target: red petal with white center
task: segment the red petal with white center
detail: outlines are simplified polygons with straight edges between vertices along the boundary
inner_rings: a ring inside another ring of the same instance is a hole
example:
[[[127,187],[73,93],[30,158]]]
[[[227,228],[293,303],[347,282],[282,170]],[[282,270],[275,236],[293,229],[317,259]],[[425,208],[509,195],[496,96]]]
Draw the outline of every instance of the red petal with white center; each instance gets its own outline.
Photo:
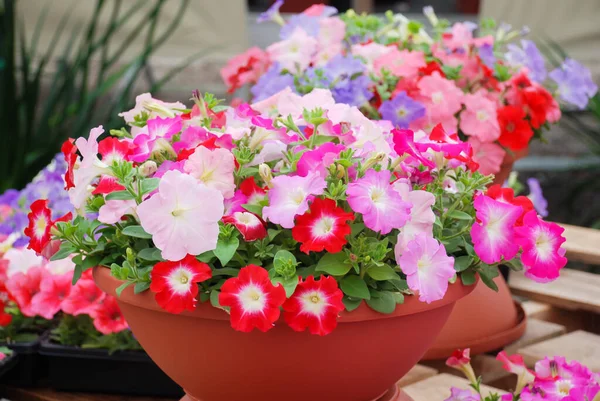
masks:
[[[31,211],[28,215],[29,225],[25,228],[24,232],[30,239],[28,248],[40,253],[42,252],[45,247],[51,240],[50,231],[53,224],[51,217],[51,212],[48,206],[48,200],[39,199],[32,203],[31,207]]]
[[[267,231],[264,223],[260,218],[253,214],[248,212],[236,212],[231,215],[223,217],[223,222],[229,224],[233,224],[241,233],[245,241],[252,241],[264,238],[267,236]]]
[[[108,137],[98,143],[98,151],[102,156],[102,161],[106,164],[110,166],[113,161],[124,161],[129,154],[131,154],[132,150],[129,142],[121,141],[117,138],[113,137]]]
[[[310,251],[317,252],[325,250],[331,253],[339,253],[347,242],[346,237],[351,233],[351,229],[347,222],[354,220],[354,214],[346,212],[341,208],[336,206],[335,201],[328,199],[316,198],[310,207],[309,211],[300,216],[296,216],[296,223],[292,230],[292,237],[301,244],[300,250],[308,254]]]
[[[179,314],[185,310],[193,311],[196,306],[196,297],[198,294],[198,287],[196,283],[204,281],[212,277],[212,272],[209,266],[205,263],[200,262],[192,255],[188,254],[184,259],[175,262],[169,261],[157,263],[153,268],[151,275],[151,283],[150,290],[156,293],[155,298],[159,306],[171,313]]]
[[[342,301],[343,293],[338,287],[337,281],[332,277],[321,276],[320,280],[316,281],[313,276],[309,276],[305,281],[299,283],[293,295],[283,304],[284,314],[284,318],[290,327],[296,331],[305,331],[308,327],[310,334],[322,335],[326,335],[333,331],[337,325],[337,318],[339,314],[345,307]]]
[[[126,190],[124,186],[120,185],[115,177],[107,175],[102,175],[97,185],[92,194],[96,195],[101,194],[108,194],[113,192]]]
[[[269,331],[280,316],[280,307],[286,299],[285,289],[280,285],[274,286],[271,282],[267,270],[259,266],[250,265],[241,269],[237,277],[230,278],[223,284],[219,298],[219,304],[230,307],[230,314],[231,326],[236,330],[243,332],[250,332],[255,328],[263,332]]]
[[[258,186],[255,181],[254,177],[249,177],[242,182],[239,187],[241,191],[244,195],[248,197],[248,203],[253,205],[257,204],[262,200],[266,199],[266,190]]]
[[[77,153],[77,148],[74,144],[74,139],[68,138],[63,144],[61,148],[61,152],[63,153],[65,161],[67,165],[67,171],[65,174],[65,189],[67,190],[75,186],[74,181],[74,167],[78,157],[76,151]]]

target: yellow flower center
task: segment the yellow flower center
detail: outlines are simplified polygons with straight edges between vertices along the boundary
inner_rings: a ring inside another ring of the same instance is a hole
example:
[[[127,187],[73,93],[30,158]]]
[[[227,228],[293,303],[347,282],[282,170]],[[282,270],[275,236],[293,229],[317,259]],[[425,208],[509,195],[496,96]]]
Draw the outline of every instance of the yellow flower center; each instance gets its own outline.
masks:
[[[320,302],[320,298],[319,296],[315,294],[316,295],[314,295],[310,297],[311,303],[312,301],[315,305],[316,304]]]

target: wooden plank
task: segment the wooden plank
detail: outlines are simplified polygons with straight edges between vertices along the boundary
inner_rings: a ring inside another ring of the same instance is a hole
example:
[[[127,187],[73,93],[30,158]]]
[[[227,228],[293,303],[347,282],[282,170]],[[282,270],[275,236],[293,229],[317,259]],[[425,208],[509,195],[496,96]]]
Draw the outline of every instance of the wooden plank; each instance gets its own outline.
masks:
[[[536,302],[531,300],[528,300],[521,303],[521,305],[525,313],[528,318],[538,318],[544,321],[543,317],[552,310],[552,306],[545,303]]]
[[[560,224],[565,230],[563,234],[566,239],[564,246],[567,252],[566,256],[569,260],[582,262],[592,264],[600,264],[600,230],[582,227],[574,226],[566,224]]]
[[[511,274],[509,278],[509,286],[514,294],[521,295],[536,301],[567,309],[576,310],[584,310],[596,313],[600,313],[600,297],[598,297],[600,285],[600,275],[569,269],[563,269],[559,279],[549,283],[537,283],[525,277],[521,274]]]
[[[463,389],[470,389],[469,384],[467,380],[456,376],[443,373],[415,383],[403,388],[404,392],[416,401],[445,401],[450,395],[450,391],[451,387],[455,387]],[[491,391],[499,394],[505,394],[502,390],[491,387],[490,386],[482,385],[482,392],[486,397]]]
[[[430,377],[435,376],[438,372],[436,369],[426,366],[418,364],[411,369],[401,380],[397,383],[399,387],[405,387],[419,381],[424,380]]]
[[[526,346],[537,343],[566,334],[566,327],[556,323],[547,322],[536,319],[529,319],[527,323],[525,334],[517,341],[505,347],[506,353],[511,354],[515,353],[520,349]]]
[[[28,389],[8,387],[0,387],[2,394],[12,401],[179,401],[174,399],[129,396],[101,394],[87,394],[79,393],[59,392],[48,389],[40,389],[32,388]]]
[[[539,360],[545,357],[562,356],[569,360],[576,360],[585,365],[595,372],[600,372],[600,336],[583,331],[576,331],[565,335],[519,349],[518,353],[522,355],[526,364],[531,367]]]
[[[374,0],[352,0],[351,3],[351,8],[355,10],[359,14],[364,12],[369,13],[373,12],[374,8]]]

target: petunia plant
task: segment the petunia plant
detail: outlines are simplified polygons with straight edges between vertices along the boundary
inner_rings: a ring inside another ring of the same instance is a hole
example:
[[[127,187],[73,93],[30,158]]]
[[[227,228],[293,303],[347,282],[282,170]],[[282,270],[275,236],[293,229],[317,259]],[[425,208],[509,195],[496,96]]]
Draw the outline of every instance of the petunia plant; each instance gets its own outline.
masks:
[[[324,335],[335,329],[339,313],[353,311],[364,303],[377,312],[391,314],[410,296],[428,304],[443,299],[449,285],[473,285],[478,278],[494,289],[499,264],[506,264],[537,281],[553,281],[565,263],[560,226],[542,221],[527,197],[515,197],[509,189],[486,189],[494,177],[479,173],[471,145],[438,125],[428,132],[396,128],[388,121],[371,121],[358,108],[336,102],[328,89],[315,89],[302,97],[289,89],[258,103],[226,107],[211,95],[195,92],[191,108],[141,95],[134,109],[122,114],[128,126],[105,134],[100,126],[92,130],[88,139],[68,140],[62,148],[68,165],[65,177],[69,197],[78,214],[72,221],[52,220],[47,213],[33,211],[29,216],[33,249],[40,253],[60,242],[60,249],[52,248],[53,260],[71,257],[75,265],[75,282],[93,266],[110,267],[112,275],[123,282],[117,293],[132,285],[135,294],[151,290],[159,306],[172,314],[196,309],[198,301],[229,312],[232,327],[239,331],[268,330],[276,324],[287,324],[294,330]]]
[[[279,13],[280,0],[259,17],[259,22],[272,21],[281,25],[280,40],[264,50],[254,47],[233,58],[220,72],[231,93],[249,83],[254,101],[261,101],[287,88],[299,94],[305,94],[316,88],[331,89],[335,101],[359,107],[369,118],[390,120],[397,127],[429,131],[438,124],[470,143],[474,150],[474,158],[483,174],[497,174],[506,156],[525,149],[533,138],[541,138],[544,129],[561,118],[559,101],[579,109],[585,109],[589,99],[598,91],[587,68],[569,58],[562,65],[549,71],[542,55],[533,41],[526,39],[527,30],[516,31],[507,25],[484,19],[479,26],[471,22],[450,23],[437,17],[431,7],[424,8],[429,26],[390,11],[383,16],[357,14],[352,10],[339,15],[333,6],[315,5],[285,20]]]

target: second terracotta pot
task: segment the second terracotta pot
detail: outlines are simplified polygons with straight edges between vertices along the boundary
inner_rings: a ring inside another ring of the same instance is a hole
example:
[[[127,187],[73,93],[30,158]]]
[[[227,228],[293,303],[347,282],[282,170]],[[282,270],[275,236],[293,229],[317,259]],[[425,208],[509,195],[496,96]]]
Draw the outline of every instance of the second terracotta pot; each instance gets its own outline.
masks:
[[[415,297],[409,297],[393,314],[385,315],[375,312],[363,304],[353,312],[342,312],[337,329],[327,336],[317,336],[304,332],[295,332],[281,321],[270,332],[237,333],[230,327],[228,314],[205,303],[192,312],[185,312],[180,315],[170,314],[158,307],[151,292],[135,295],[129,286],[117,300],[135,336],[154,361],[173,379],[185,389],[191,399],[206,401],[338,401],[373,401],[382,397],[387,400],[400,400],[395,383],[414,366],[433,342],[449,316],[456,301],[472,291],[473,287],[455,283],[449,287],[444,299],[430,304],[422,303]],[[95,267],[93,276],[100,288],[112,295],[121,283],[110,275],[109,268]]]
[[[481,281],[477,283],[474,291],[466,297],[458,301],[447,322],[432,346],[424,356],[423,360],[446,359],[456,349],[470,348],[473,355],[496,350],[519,339],[524,333],[526,326],[526,317],[521,307],[513,301],[509,288],[503,277],[499,276],[494,280],[498,287],[498,292],[493,291]]]

